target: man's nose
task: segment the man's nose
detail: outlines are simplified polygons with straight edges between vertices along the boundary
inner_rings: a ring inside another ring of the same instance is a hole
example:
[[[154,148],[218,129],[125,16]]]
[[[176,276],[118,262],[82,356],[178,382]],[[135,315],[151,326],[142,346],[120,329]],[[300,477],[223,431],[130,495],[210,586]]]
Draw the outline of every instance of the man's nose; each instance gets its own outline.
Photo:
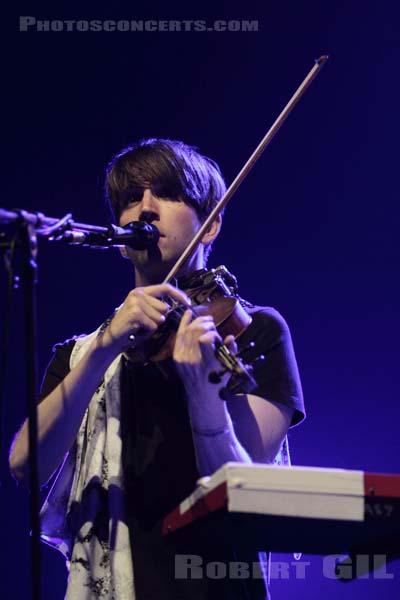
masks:
[[[160,219],[159,208],[159,201],[152,193],[150,189],[145,189],[142,197],[139,217],[139,221],[144,221],[150,223],[154,221],[158,221]]]

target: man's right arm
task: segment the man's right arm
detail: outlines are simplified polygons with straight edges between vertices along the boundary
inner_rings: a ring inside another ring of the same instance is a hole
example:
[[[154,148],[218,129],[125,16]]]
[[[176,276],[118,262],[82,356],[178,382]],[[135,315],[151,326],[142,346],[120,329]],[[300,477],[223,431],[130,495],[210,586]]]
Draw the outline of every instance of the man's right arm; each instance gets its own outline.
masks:
[[[139,332],[140,339],[145,339],[154,333],[157,328],[165,319],[169,307],[158,298],[168,295],[177,301],[187,304],[188,300],[184,293],[167,284],[162,284],[135,289],[131,291],[103,334],[95,338],[86,354],[61,382],[37,407],[38,423],[38,460],[39,482],[43,486],[62,462],[63,458],[72,446],[91,398],[99,385],[107,368],[120,353],[128,349],[132,342],[128,341],[130,334]],[[29,448],[28,421],[26,420],[14,439],[9,458],[11,471],[16,479],[24,485],[29,486]]]
[[[89,350],[74,369],[69,372],[63,380],[37,407],[38,437],[38,464],[40,485],[44,484],[50,477],[60,464],[65,454],[69,451],[76,436],[86,409],[106,370],[113,360],[113,354],[104,342],[106,338],[102,336],[95,339],[92,343]],[[29,480],[28,459],[29,453],[28,420],[26,420],[17,434],[13,443],[10,455],[10,468],[15,478],[21,483],[28,486]]]

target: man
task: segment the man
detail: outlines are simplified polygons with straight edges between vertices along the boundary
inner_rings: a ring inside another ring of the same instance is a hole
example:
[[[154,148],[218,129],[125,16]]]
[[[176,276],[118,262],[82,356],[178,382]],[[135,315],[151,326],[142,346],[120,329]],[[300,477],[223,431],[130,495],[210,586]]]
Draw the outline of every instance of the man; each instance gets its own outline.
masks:
[[[113,317],[91,335],[75,338],[57,346],[42,386],[41,400],[38,410],[39,466],[40,482],[45,483],[66,458],[42,512],[43,539],[63,551],[71,564],[67,598],[160,599],[265,598],[267,593],[263,577],[249,581],[181,580],[174,575],[175,560],[188,546],[161,538],[161,519],[192,491],[198,478],[212,473],[227,461],[287,463],[286,430],[303,419],[304,411],[300,384],[290,337],[285,321],[271,308],[258,308],[241,301],[254,320],[237,341],[241,350],[253,339],[257,354],[266,354],[266,361],[254,371],[258,387],[253,394],[241,395],[224,403],[218,394],[229,378],[226,374],[220,384],[210,383],[209,372],[222,370],[215,356],[215,342],[220,339],[211,316],[194,317],[188,308],[180,322],[171,358],[159,365],[127,358],[126,353],[132,345],[139,348],[165,321],[171,299],[185,307],[191,304],[184,291],[204,268],[212,244],[219,232],[221,222],[218,218],[204,235],[198,248],[178,275],[178,286],[160,284],[226,189],[217,164],[181,142],[149,139],[125,149],[112,160],[107,171],[106,192],[117,221],[122,227],[133,221],[145,221],[158,227],[161,236],[156,248],[148,250],[123,249],[135,268],[135,286]],[[10,466],[17,480],[27,480],[28,439],[26,422],[16,436],[10,456]],[[239,540],[225,549],[204,548],[204,560],[258,560],[257,551],[242,548]],[[224,342],[234,349],[235,343],[230,335]]]

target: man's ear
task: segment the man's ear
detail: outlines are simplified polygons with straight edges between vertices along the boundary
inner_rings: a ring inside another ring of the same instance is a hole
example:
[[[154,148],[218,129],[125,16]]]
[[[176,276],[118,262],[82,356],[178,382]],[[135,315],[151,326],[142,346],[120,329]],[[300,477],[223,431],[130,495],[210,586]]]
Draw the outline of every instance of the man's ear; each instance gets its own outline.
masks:
[[[206,233],[204,235],[201,241],[204,245],[208,245],[214,241],[218,235],[221,228],[221,221],[222,223],[221,215],[218,215],[218,216],[213,222],[210,226]]]
[[[119,247],[120,252],[122,257],[126,259],[130,259],[129,258],[127,251],[126,246],[121,246],[123,247]]]

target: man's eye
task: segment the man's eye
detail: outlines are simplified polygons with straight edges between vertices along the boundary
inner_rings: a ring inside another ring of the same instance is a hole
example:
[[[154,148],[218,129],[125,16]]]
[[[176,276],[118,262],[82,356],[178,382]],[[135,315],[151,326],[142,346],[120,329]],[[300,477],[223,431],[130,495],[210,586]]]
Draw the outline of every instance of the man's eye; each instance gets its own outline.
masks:
[[[129,204],[140,202],[143,196],[143,190],[139,189],[137,190],[129,190],[127,197]]]
[[[157,197],[162,199],[167,200],[174,202],[180,202],[181,200],[178,196],[174,194],[167,191],[163,191],[162,193],[158,193],[157,196]]]
[[[161,185],[159,186],[155,185],[157,186],[152,186],[152,192],[155,196],[159,198],[166,199],[174,201],[178,201],[179,200],[177,191],[173,189],[169,186],[165,186]]]

